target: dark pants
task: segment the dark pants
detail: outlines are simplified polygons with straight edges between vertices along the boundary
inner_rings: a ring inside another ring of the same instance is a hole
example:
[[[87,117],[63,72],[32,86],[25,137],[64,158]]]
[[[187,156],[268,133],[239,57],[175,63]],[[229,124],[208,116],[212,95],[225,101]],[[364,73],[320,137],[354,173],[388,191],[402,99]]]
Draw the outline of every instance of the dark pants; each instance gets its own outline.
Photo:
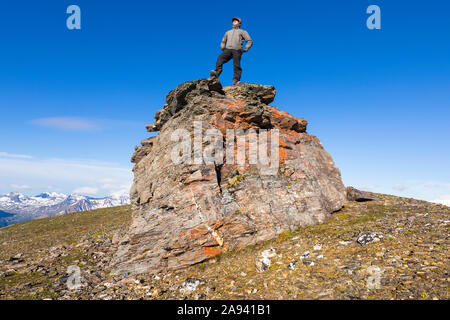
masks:
[[[216,73],[218,77],[222,72],[223,68],[223,64],[227,62],[232,58],[233,58],[233,64],[234,72],[233,79],[239,81],[240,81],[242,70],[240,63],[242,52],[241,50],[231,49],[229,49],[225,48],[222,53],[221,53],[217,59],[216,66]]]

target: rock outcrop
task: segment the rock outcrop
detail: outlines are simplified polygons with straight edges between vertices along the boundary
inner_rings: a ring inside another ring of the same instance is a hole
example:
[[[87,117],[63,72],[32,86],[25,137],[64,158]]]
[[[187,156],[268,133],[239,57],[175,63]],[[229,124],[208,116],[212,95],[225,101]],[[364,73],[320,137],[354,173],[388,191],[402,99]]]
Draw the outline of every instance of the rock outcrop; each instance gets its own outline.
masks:
[[[112,263],[113,273],[158,273],[165,270],[173,270],[201,262],[220,253],[260,242],[301,226],[323,223],[346,202],[346,190],[342,182],[340,173],[318,139],[306,132],[307,121],[293,116],[270,105],[277,93],[273,86],[248,83],[241,83],[235,86],[223,87],[217,79],[202,79],[183,83],[169,93],[162,109],[155,114],[155,123],[147,125],[148,132],[159,131],[158,135],[144,140],[132,156],[134,180],[130,193],[133,213],[133,221],[126,239],[122,240]]]
[[[357,189],[350,186],[346,188],[347,198],[348,201],[355,201],[360,202],[378,200],[380,199],[371,193],[366,191],[362,191]]]

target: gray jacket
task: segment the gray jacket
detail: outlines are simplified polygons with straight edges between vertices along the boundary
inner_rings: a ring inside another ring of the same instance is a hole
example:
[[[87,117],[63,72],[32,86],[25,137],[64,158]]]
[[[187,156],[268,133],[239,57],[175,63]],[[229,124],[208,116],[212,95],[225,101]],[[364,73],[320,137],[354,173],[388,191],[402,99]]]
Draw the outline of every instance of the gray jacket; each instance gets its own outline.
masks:
[[[224,50],[225,48],[230,49],[242,49],[243,41],[245,40],[246,41],[246,45],[244,49],[242,50],[247,51],[248,51],[252,45],[252,40],[249,35],[247,31],[240,29],[240,24],[236,26],[235,26],[230,30],[226,32],[222,40],[221,45],[221,50]]]

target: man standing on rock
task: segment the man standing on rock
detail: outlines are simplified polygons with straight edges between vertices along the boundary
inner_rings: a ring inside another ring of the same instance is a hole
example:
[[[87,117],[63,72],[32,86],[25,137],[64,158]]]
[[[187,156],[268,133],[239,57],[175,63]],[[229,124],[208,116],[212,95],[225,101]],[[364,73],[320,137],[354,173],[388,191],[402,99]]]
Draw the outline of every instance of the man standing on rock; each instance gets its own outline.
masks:
[[[252,40],[249,35],[247,31],[240,29],[241,23],[241,19],[233,16],[232,21],[232,29],[226,32],[222,40],[221,44],[221,48],[222,52],[219,56],[216,63],[216,69],[210,72],[210,76],[218,78],[222,72],[223,68],[223,64],[227,62],[233,57],[234,76],[233,74],[233,86],[239,83],[241,77],[242,69],[240,65],[241,56],[243,52],[247,52],[252,45]],[[246,41],[246,45],[244,49],[242,49],[242,45],[244,40]]]

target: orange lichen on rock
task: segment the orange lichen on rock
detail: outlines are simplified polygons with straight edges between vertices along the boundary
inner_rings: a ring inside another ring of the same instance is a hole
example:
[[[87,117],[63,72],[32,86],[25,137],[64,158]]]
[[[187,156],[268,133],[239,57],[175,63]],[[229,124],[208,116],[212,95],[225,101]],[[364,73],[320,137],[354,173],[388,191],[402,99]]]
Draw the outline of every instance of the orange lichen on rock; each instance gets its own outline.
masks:
[[[212,257],[217,255],[223,252],[223,249],[219,246],[213,246],[209,247],[204,247],[199,249],[199,252],[209,257]]]

